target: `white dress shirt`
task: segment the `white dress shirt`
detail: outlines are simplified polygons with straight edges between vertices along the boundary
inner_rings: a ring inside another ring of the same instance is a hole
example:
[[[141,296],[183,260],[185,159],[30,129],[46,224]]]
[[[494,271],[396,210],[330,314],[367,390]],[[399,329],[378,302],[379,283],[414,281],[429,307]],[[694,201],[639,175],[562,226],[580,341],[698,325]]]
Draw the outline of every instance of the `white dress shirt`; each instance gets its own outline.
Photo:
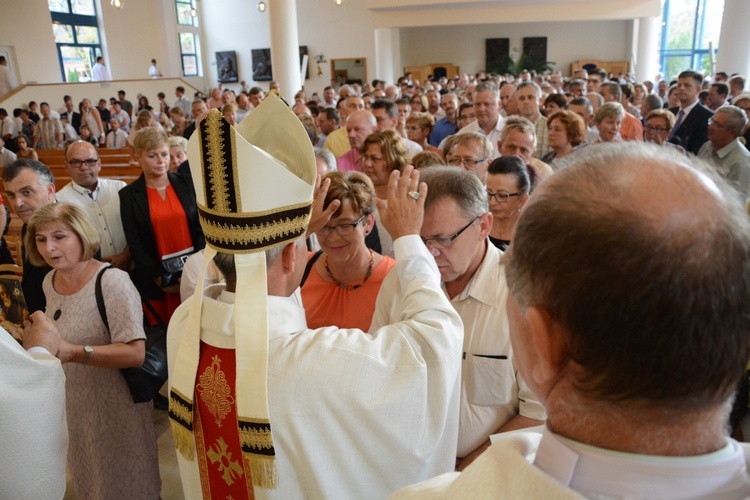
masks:
[[[473,122],[460,129],[456,134],[463,134],[472,132],[479,133],[486,136],[492,145],[493,153],[492,158],[496,158],[500,156],[498,149],[498,143],[501,137],[501,132],[504,127],[505,121],[502,116],[498,116],[498,120],[494,128],[489,134],[480,127],[478,121]]]
[[[123,252],[127,244],[121,220],[120,209],[119,190],[126,186],[125,182],[119,180],[99,178],[95,190],[91,191],[71,181],[56,194],[58,202],[68,202],[74,204],[83,209],[99,233],[101,240],[101,256],[106,259]]]

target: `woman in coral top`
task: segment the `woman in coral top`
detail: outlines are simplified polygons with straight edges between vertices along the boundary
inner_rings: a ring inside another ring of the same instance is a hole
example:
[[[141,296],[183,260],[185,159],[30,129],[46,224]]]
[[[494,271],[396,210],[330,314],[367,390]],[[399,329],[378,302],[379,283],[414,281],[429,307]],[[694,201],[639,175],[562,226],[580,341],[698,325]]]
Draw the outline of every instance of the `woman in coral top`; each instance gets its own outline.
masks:
[[[328,207],[335,199],[342,203],[325,227],[315,233],[323,251],[316,257],[301,291],[308,327],[336,326],[340,328],[357,328],[368,331],[374,312],[376,299],[383,281],[395,264],[394,260],[374,252],[365,245],[365,237],[372,229],[374,224],[375,194],[372,182],[366,175],[358,172],[344,172],[336,171],[325,175],[323,179],[330,179],[330,185],[325,199],[324,208]]]
[[[155,127],[145,127],[136,132],[133,142],[135,157],[144,173],[135,181],[120,191],[121,217],[126,238],[135,266],[131,277],[143,300],[149,300],[164,321],[168,322],[180,302],[179,287],[179,273],[166,273],[167,269],[172,266],[175,256],[189,255],[205,247],[205,241],[199,222],[194,188],[191,179],[169,172],[170,152],[166,133]]]

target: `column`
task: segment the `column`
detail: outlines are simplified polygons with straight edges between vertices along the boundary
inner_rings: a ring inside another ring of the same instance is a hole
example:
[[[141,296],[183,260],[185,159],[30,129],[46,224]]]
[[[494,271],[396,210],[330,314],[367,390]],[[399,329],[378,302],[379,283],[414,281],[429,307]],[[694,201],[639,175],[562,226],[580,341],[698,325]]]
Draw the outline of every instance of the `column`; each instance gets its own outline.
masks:
[[[376,56],[375,67],[375,75],[369,78],[371,80],[376,78],[385,81],[389,84],[395,83],[395,78],[401,75],[403,70],[400,67],[400,33],[398,29],[392,28],[375,28],[375,52]]]
[[[723,16],[719,41],[716,71],[726,71],[729,74],[737,73],[746,77],[750,77],[750,49],[748,51],[747,22],[750,18],[750,3],[746,0],[725,0]]]
[[[660,17],[645,17],[639,19],[637,53],[637,57],[635,67],[636,77],[636,81],[641,82],[647,80],[654,82],[659,69],[658,55],[659,47],[658,34],[659,36]]]
[[[283,98],[289,103],[293,103],[294,94],[302,88],[302,81],[300,76],[299,38],[298,33],[296,0],[275,0],[267,2],[270,25],[270,39],[273,76],[274,80],[279,83]]]

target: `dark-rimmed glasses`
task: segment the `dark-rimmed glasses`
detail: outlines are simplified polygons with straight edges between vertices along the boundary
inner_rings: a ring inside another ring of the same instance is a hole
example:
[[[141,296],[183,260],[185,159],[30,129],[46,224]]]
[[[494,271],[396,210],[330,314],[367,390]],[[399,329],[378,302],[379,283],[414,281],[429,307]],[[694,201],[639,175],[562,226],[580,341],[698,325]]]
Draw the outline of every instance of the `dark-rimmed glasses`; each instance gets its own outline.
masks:
[[[80,169],[84,165],[90,168],[95,167],[99,161],[99,158],[92,158],[84,160],[73,159],[68,161],[68,164],[72,167],[76,169]]]
[[[493,192],[489,190],[485,190],[490,201],[494,198],[495,201],[499,203],[506,203],[509,199],[509,198],[514,196],[518,196],[522,194],[521,192],[511,193],[507,193]]]
[[[475,222],[481,217],[481,214],[471,221],[465,226],[449,237],[441,237],[425,238],[421,238],[425,245],[431,248],[443,249],[450,248],[456,238],[457,238],[471,226]]]
[[[363,215],[353,223],[349,224],[342,224],[335,226],[324,226],[317,232],[324,236],[328,236],[331,231],[335,231],[338,235],[343,236],[347,236],[353,233],[355,227],[364,220],[367,216],[367,214]]]

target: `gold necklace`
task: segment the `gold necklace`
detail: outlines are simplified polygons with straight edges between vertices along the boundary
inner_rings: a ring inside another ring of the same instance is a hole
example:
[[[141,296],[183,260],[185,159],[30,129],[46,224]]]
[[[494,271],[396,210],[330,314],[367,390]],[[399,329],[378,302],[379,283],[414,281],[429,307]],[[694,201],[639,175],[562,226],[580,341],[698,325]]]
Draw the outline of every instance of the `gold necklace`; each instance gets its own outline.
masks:
[[[363,286],[367,281],[371,275],[374,265],[374,253],[372,249],[370,249],[370,255],[369,266],[366,274],[364,278],[358,283],[353,285],[343,284],[337,281],[333,276],[330,270],[329,265],[328,257],[327,253],[325,259],[324,266],[327,272],[329,278],[338,286],[344,289],[348,290],[352,290]]]

